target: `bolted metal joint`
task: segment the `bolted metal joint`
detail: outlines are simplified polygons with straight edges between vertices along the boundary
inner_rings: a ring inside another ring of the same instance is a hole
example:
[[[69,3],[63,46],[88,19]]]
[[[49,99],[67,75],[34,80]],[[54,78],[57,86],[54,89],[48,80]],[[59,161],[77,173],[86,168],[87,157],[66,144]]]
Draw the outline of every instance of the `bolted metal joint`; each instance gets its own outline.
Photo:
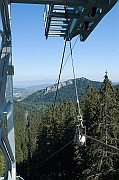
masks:
[[[14,66],[13,65],[9,65],[8,68],[7,75],[14,75]]]

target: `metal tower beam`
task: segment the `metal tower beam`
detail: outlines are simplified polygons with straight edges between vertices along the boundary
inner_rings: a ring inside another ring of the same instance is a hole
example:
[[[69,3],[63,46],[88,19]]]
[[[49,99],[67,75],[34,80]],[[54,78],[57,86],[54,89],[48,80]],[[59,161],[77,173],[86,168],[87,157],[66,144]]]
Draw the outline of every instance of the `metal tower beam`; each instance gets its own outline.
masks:
[[[13,71],[11,51],[12,44],[11,41],[10,12],[10,5],[8,2],[8,0],[4,0],[0,1],[0,9],[2,25],[2,29],[0,30],[0,34],[2,38],[0,53],[0,148],[1,148],[4,155],[5,160],[6,164],[6,170],[4,178],[6,180],[16,180],[16,171],[15,152],[15,147],[14,128],[13,109],[13,84],[12,77],[14,73]],[[3,122],[3,120],[6,115],[7,115],[7,134],[6,134]]]
[[[75,36],[79,34],[80,34],[80,39],[81,41],[85,41],[86,39],[105,15],[111,10],[118,0],[107,1],[107,0],[102,1],[102,0],[90,0],[86,1],[80,1],[78,2],[79,4],[71,6],[68,6],[68,3],[67,3],[63,5],[46,5],[45,10],[44,16],[45,24],[45,33],[46,39],[50,36],[58,36],[63,37],[67,39],[71,39]]]
[[[82,6],[88,3],[89,2],[93,3],[95,1],[98,3],[106,3],[109,1],[107,0],[10,0],[11,3],[18,3],[33,4],[47,4],[54,5],[52,4],[59,5],[64,5],[65,4],[75,6],[75,5],[78,6],[80,6],[78,5]]]
[[[10,26],[10,20],[9,13],[8,4],[7,0],[3,0],[1,3],[1,14],[3,29],[4,33],[8,38],[11,33]]]

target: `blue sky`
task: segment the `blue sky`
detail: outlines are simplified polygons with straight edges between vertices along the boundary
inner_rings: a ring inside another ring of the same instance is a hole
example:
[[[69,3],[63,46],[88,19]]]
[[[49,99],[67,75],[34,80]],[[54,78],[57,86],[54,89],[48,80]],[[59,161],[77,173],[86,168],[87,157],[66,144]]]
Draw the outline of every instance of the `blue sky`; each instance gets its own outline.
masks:
[[[14,81],[23,81],[51,79],[55,81],[58,77],[59,71],[62,55],[64,44],[63,38],[55,37],[51,37],[46,40],[44,33],[44,27],[43,16],[44,6],[42,5],[12,4],[11,8],[12,26],[12,41],[13,47],[12,46],[13,55],[13,65],[15,66],[15,70]],[[106,69],[108,72],[108,76],[111,81],[119,81],[119,19],[119,2],[114,7],[102,20],[90,35],[85,42],[81,42],[78,40],[73,50],[73,54],[76,77],[78,78],[83,77],[93,80],[103,81],[103,79]],[[73,78],[71,63],[71,58],[69,58],[67,63],[62,73],[61,79],[66,80]],[[64,61],[66,60],[69,53],[69,43],[67,43],[66,55]],[[72,46],[75,41],[77,37],[72,39]]]

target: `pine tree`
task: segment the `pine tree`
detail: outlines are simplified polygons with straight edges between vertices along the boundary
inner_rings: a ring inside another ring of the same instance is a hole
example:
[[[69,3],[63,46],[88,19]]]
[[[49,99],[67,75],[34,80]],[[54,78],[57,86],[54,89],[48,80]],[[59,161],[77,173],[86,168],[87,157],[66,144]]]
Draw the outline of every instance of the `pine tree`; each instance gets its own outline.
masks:
[[[87,131],[87,135],[90,136],[96,137],[96,129],[98,125],[97,116],[97,112],[99,109],[99,100],[100,100],[98,91],[94,88],[93,88],[91,84],[88,84],[87,89],[87,94],[85,98],[85,100],[83,100],[83,104],[84,103],[81,107],[83,107],[83,118],[84,124],[86,127]],[[95,144],[93,141],[93,143],[89,140],[87,138],[86,147],[82,147],[76,146],[75,156],[74,158],[77,162],[76,171],[77,169],[77,177],[81,178],[82,179],[86,179],[91,176],[92,179],[95,175],[96,177],[96,172],[90,172],[92,171],[92,167],[95,166],[94,157],[95,154],[94,149]]]
[[[108,78],[107,71],[104,77],[103,86],[101,87],[100,94],[100,125],[99,129],[100,133],[100,137],[103,142],[105,142],[105,144],[109,144],[117,147],[118,137],[118,128],[117,124],[118,120],[118,110],[116,92],[114,88]],[[103,170],[102,173],[103,179],[104,177],[107,179],[112,179],[117,178],[115,174],[116,174],[116,171],[115,166],[117,159],[117,153],[116,153],[112,150],[106,149],[108,148],[103,148],[102,162],[101,169]]]
[[[90,136],[95,138],[106,144],[111,144],[109,145],[117,146],[118,140],[118,128],[117,124],[118,120],[118,114],[117,99],[115,90],[111,84],[112,83],[108,80],[107,71],[104,77],[104,79],[103,84],[99,93],[89,84],[88,86],[87,95],[85,101],[85,105],[83,109],[84,116],[86,127],[87,125],[87,135],[91,135]],[[112,150],[104,147],[100,144],[91,140],[87,140],[87,147],[86,147],[81,150],[76,150],[78,162],[81,171],[80,172],[80,176],[82,179],[95,180],[101,180],[107,179],[111,180],[118,179],[118,172],[117,168],[118,154]]]

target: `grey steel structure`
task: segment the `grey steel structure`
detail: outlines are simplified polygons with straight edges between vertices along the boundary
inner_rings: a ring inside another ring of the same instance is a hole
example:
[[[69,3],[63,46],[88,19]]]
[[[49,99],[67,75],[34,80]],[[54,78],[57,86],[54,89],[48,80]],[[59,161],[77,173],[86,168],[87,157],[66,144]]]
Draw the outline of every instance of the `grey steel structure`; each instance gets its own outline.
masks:
[[[10,7],[11,3],[18,3],[41,4],[45,4],[44,18],[45,28],[45,35],[47,39],[50,36],[59,36],[64,38],[68,40],[79,34],[81,41],[85,41],[90,34],[103,17],[110,11],[112,7],[116,4],[118,0],[0,0],[0,18],[2,26],[0,30],[1,43],[0,52],[0,147],[4,155],[6,166],[6,170],[4,178],[0,179],[11,180],[16,180],[16,172],[15,149],[14,127],[13,108],[13,82],[14,68],[12,64],[12,53],[11,24]],[[7,117],[7,133],[5,130],[3,121],[6,115]]]
[[[80,34],[80,39],[81,41],[85,41],[86,39],[97,25],[103,17],[107,14],[117,1],[97,0],[89,0],[85,1],[84,0],[80,1],[71,1],[76,3],[73,4],[67,0],[64,4],[65,5],[46,5],[46,9],[44,17],[45,23],[45,34],[47,39],[49,35],[50,36],[60,36],[68,39],[72,39],[75,36],[79,34]]]

